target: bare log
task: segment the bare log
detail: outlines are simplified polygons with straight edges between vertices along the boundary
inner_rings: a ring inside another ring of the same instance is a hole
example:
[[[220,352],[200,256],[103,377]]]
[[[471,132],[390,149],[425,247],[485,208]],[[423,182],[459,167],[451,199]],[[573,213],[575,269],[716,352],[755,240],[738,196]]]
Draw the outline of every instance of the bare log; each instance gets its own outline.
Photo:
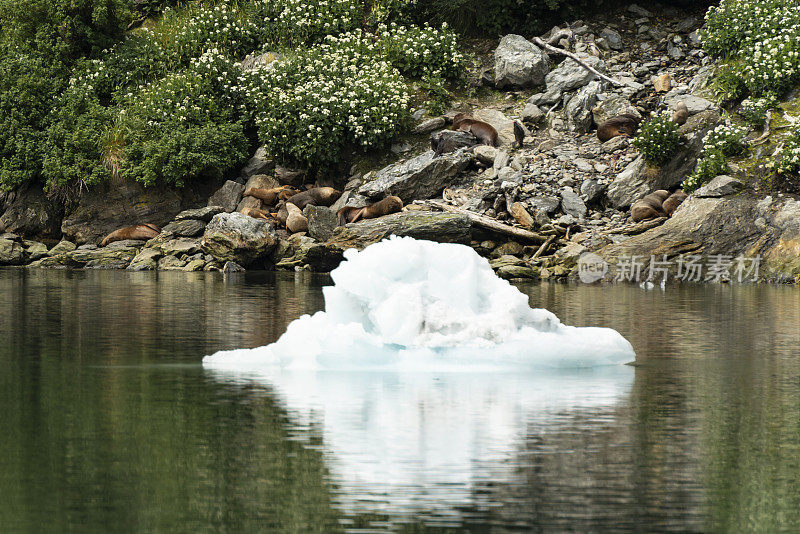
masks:
[[[495,232],[504,235],[529,241],[540,244],[545,242],[547,238],[534,232],[504,224],[492,218],[482,215],[457,207],[446,204],[444,202],[435,200],[429,200],[427,201],[416,201],[416,203],[440,209],[444,211],[466,215],[475,225]]]
[[[538,259],[547,249],[552,243],[555,240],[556,236],[554,235],[548,238],[539,248],[534,254],[531,259],[532,260]]]
[[[576,55],[568,51],[551,45],[536,36],[531,41],[538,46],[550,52],[562,55],[568,57],[599,78],[608,82],[618,87],[624,87],[626,84],[601,73],[583,61]]]

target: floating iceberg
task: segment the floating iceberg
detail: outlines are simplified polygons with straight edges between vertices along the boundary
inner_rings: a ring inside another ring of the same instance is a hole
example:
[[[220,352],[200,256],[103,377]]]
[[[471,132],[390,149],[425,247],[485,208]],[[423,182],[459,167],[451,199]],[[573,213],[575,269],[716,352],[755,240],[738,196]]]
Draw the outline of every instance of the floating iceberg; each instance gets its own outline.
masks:
[[[218,352],[202,360],[206,368],[247,373],[270,369],[352,371],[449,371],[468,372],[587,368],[632,362],[635,357],[631,344],[616,331],[606,328],[579,328],[564,325],[548,310],[530,308],[527,296],[495,275],[487,261],[467,246],[394,237],[358,251],[353,249],[345,252],[346,261],[331,273],[335,285],[324,288],[325,310],[296,319],[275,343],[265,347]]]

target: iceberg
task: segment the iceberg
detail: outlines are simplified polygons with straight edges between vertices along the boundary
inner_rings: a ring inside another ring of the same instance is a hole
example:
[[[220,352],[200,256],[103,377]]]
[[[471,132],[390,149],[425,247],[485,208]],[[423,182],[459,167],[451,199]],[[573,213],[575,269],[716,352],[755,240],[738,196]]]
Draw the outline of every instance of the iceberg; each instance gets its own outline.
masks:
[[[404,237],[393,237],[359,251],[352,249],[345,252],[345,261],[330,274],[335,285],[323,288],[325,310],[295,319],[275,343],[260,348],[223,351],[203,358],[204,368],[256,374],[269,369],[325,371],[462,372],[520,372],[548,369],[581,369],[624,364],[634,360],[635,354],[630,343],[616,331],[608,328],[566,326],[550,311],[530,308],[527,297],[507,281],[496,276],[488,262],[469,247],[456,244],[444,244]]]

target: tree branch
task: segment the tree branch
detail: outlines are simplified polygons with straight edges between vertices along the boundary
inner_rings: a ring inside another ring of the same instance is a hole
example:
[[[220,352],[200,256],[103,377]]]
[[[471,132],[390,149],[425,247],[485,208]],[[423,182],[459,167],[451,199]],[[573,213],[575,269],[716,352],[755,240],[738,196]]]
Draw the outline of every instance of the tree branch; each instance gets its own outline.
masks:
[[[601,73],[586,63],[574,54],[566,50],[552,46],[538,37],[534,37],[531,41],[538,46],[550,52],[568,57],[590,72],[594,74],[599,78],[619,87],[625,86],[626,84]]]

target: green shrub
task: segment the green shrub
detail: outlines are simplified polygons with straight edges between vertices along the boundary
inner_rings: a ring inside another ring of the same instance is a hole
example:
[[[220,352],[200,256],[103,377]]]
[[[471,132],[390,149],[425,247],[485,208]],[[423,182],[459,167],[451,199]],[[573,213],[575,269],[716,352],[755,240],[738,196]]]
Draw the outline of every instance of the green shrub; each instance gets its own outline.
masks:
[[[728,158],[741,155],[748,149],[746,141],[747,129],[731,126],[720,125],[706,135],[703,141],[703,148],[700,159],[693,173],[683,181],[683,188],[687,191],[693,191],[718,175],[729,172]]]
[[[430,76],[446,79],[457,79],[463,77],[465,56],[459,52],[458,37],[454,32],[448,30],[447,25],[443,25],[441,29],[437,29],[426,26],[421,28],[415,27],[408,28],[394,24],[387,27],[381,27],[378,32],[381,43],[382,52],[391,64],[403,74],[410,77],[419,78]]]
[[[741,104],[739,112],[740,116],[744,119],[747,124],[754,128],[759,128],[764,124],[767,114],[776,104],[777,100],[773,94],[768,94],[766,97],[753,99],[749,98],[744,100]]]
[[[746,81],[743,75],[743,65],[738,61],[726,64],[719,67],[716,72],[711,86],[711,90],[716,98],[723,103],[728,103],[736,101],[740,99],[746,95],[748,90]]]
[[[668,115],[655,115],[643,123],[637,136],[633,139],[632,144],[639,152],[647,163],[658,166],[664,164],[675,152],[680,142],[680,136],[677,125]]]
[[[780,173],[796,173],[800,172],[800,127],[794,126],[787,137],[783,146],[777,155],[777,171]]]

